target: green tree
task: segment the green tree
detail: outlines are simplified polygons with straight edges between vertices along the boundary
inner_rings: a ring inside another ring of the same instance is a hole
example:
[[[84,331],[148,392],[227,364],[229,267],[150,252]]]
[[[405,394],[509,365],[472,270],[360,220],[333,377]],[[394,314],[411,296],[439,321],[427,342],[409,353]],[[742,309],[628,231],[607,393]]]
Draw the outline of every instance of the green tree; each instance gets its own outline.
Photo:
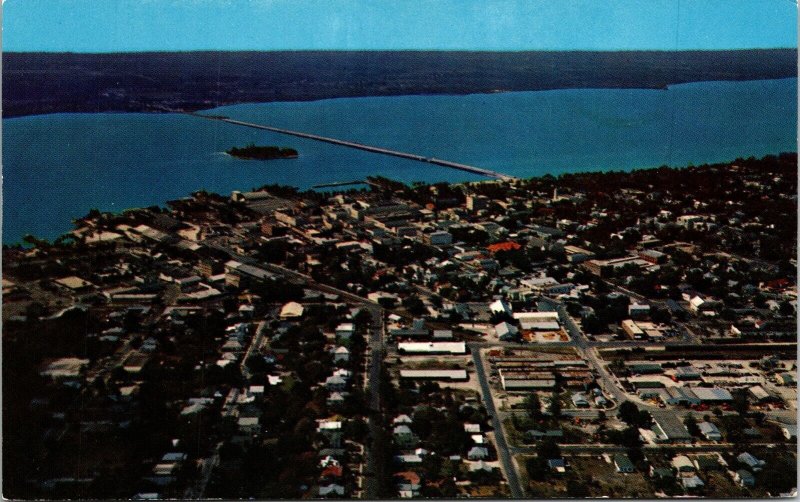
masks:
[[[373,317],[369,310],[361,308],[354,318],[354,322],[357,327],[362,329],[367,328],[371,325],[373,321]]]
[[[581,326],[584,332],[592,335],[600,334],[607,330],[607,326],[593,313],[585,318],[581,322]]]
[[[357,417],[357,418],[350,420],[345,423],[344,433],[349,437],[358,442],[362,442],[369,432],[368,426],[362,417]]]
[[[559,446],[554,440],[550,439],[546,439],[541,441],[537,447],[537,456],[545,460],[557,458],[561,458],[561,451]]]
[[[426,313],[426,309],[423,302],[417,297],[412,294],[404,299],[402,303],[405,308],[412,314],[418,316]]]
[[[614,358],[609,365],[609,369],[616,375],[622,375],[626,368],[623,359],[619,358]]]
[[[612,443],[617,444],[631,448],[635,448],[641,445],[640,433],[636,427],[628,427],[622,431],[614,430],[608,430],[606,434],[608,441]]]
[[[741,415],[745,414],[749,408],[749,401],[745,390],[737,390],[731,394],[733,394],[733,408]]]
[[[534,391],[525,398],[524,405],[527,415],[531,420],[538,421],[541,419],[542,415],[541,408],[541,404],[537,394]]]
[[[630,426],[638,424],[640,416],[638,407],[634,403],[629,401],[624,401],[626,402],[621,403],[617,414],[618,418],[625,422]]]
[[[528,476],[531,480],[538,481],[544,481],[549,475],[549,470],[545,458],[537,456],[528,458],[525,465]]]
[[[586,483],[581,482],[575,479],[568,479],[566,487],[568,497],[577,498],[583,498],[588,497],[590,493]]]
[[[648,428],[652,423],[652,416],[648,411],[644,410],[640,410],[638,419],[637,426],[643,428]]]
[[[561,415],[562,406],[559,397],[558,393],[554,391],[552,395],[550,404],[549,409],[550,414],[555,418],[559,418]]]
[[[764,469],[759,472],[755,473],[756,485],[770,488],[770,493],[774,496],[780,493],[788,492],[797,485],[797,467],[794,461],[779,461],[776,459],[773,463],[768,461]]]
[[[780,315],[785,316],[792,316],[795,314],[795,310],[791,303],[787,301],[782,301],[779,306],[779,311]]]
[[[697,421],[693,415],[690,414],[685,417],[684,421],[684,425],[685,425],[689,433],[693,436],[700,436],[700,431],[698,426]]]

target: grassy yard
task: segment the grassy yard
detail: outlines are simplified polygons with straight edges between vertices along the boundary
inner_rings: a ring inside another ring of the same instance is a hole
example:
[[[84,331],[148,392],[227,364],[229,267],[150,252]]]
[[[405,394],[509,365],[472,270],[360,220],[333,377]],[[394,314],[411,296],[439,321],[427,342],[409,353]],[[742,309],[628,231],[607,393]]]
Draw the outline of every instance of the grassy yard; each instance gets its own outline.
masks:
[[[563,437],[556,439],[559,444],[585,444],[591,442],[591,435],[586,433],[585,428],[574,427],[564,422],[558,423],[547,423],[538,425],[531,423],[530,428],[546,429],[555,428],[560,428],[563,432]],[[511,418],[506,418],[502,422],[507,439],[510,444],[514,446],[534,446],[538,443],[529,437],[525,436],[525,430],[521,430],[516,428]]]
[[[616,473],[615,468],[603,460],[596,457],[566,457],[568,465],[567,472],[563,474],[553,474],[543,481],[532,480],[526,475],[521,475],[521,482],[528,487],[528,496],[534,498],[563,498],[576,496],[568,492],[568,487],[577,487],[588,491],[587,497],[595,497],[608,496],[614,498],[654,498],[654,491],[646,477],[642,473],[622,474]],[[520,465],[525,465],[526,457],[519,457]]]
[[[712,495],[716,498],[721,498],[754,497],[753,489],[744,489],[738,486],[731,478],[729,474],[723,471],[706,472],[700,476],[706,481],[705,494]]]
[[[570,468],[579,480],[589,488],[590,496],[608,496],[614,498],[654,498],[654,491],[644,473],[637,472],[626,474],[617,473],[614,466],[596,457],[570,457],[568,460]]]
[[[482,485],[480,486],[472,485],[461,487],[461,493],[467,495],[471,498],[508,498],[510,495],[507,485],[491,486]]]
[[[520,484],[526,488],[526,496],[536,499],[545,498],[564,498],[566,495],[566,480],[557,478],[544,481],[535,481],[531,480],[526,470],[526,464],[530,456],[526,455],[518,455],[513,457],[515,462],[519,467],[518,472]]]

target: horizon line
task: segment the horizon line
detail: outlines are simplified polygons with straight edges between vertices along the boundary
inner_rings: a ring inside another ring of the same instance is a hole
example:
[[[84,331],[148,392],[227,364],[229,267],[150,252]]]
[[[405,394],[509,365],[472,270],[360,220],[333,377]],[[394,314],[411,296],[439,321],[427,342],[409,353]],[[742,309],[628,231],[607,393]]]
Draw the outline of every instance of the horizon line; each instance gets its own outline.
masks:
[[[4,50],[2,54],[73,54],[88,55],[121,54],[176,53],[241,53],[245,52],[260,53],[295,52],[357,52],[361,53],[378,52],[429,52],[492,53],[524,53],[545,52],[600,53],[645,52],[678,53],[693,52],[734,52],[780,50],[798,50],[797,46],[778,46],[776,47],[720,48],[697,48],[663,49],[646,48],[634,49],[552,49],[548,48],[532,49],[446,49],[438,48],[364,49],[312,48],[290,49],[152,49],[130,50],[96,51],[50,50]]]

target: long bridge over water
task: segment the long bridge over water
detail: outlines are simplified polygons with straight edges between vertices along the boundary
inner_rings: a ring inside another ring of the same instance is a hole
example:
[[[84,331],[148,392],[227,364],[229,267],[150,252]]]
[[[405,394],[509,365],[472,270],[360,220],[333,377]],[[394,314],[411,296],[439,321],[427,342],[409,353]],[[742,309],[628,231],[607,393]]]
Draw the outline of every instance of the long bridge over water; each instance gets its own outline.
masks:
[[[201,118],[220,121],[235,125],[270,131],[276,133],[298,137],[356,149],[379,154],[397,157],[446,167],[502,180],[513,180],[518,178],[506,174],[478,167],[430,157],[373,146],[307,133],[258,124],[233,119],[223,116],[204,115],[198,113],[186,112],[190,115]]]

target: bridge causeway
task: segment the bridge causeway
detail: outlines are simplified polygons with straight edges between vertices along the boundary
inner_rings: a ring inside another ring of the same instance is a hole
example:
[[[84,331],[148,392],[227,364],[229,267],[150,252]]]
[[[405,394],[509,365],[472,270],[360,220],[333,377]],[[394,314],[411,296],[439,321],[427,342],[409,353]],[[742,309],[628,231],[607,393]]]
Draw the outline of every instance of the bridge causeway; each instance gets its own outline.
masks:
[[[186,113],[196,117],[225,122],[231,124],[273,132],[327,143],[379,154],[397,157],[446,167],[501,180],[508,181],[517,179],[516,177],[495,171],[478,167],[430,157],[353,142],[307,133],[253,123],[237,120],[222,116],[212,116],[190,112]]]

